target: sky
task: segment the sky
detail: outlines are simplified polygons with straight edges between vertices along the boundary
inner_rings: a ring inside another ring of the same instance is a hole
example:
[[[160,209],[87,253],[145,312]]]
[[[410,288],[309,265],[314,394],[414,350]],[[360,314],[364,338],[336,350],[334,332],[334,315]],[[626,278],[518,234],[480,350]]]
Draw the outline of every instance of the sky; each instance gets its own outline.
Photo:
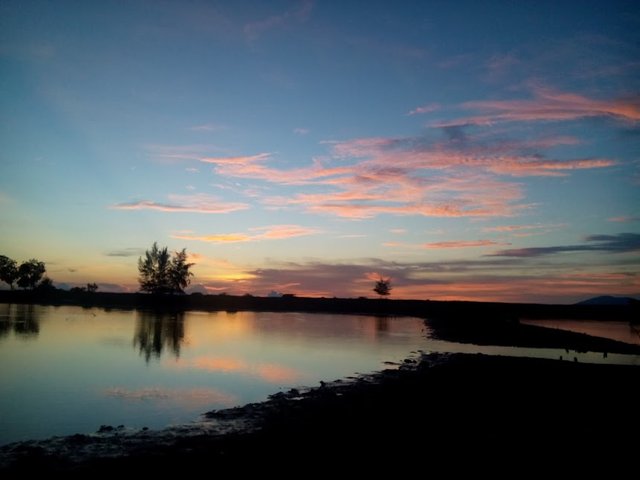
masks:
[[[137,258],[156,241],[172,250],[186,248],[194,265],[191,292],[265,295],[272,291],[303,296],[373,297],[376,278],[391,278],[391,298],[571,303],[597,295],[640,296],[640,8],[635,1],[518,2],[432,1],[103,1],[99,2],[2,0],[0,12],[0,253],[19,261],[40,258],[57,287],[98,283],[101,291],[137,291]]]

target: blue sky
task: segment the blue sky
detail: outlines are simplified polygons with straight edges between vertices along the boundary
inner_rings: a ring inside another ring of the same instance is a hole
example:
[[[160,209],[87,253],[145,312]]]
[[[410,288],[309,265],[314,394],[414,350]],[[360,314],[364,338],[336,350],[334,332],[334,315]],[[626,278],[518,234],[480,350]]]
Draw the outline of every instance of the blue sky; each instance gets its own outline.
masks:
[[[597,294],[640,295],[640,161],[640,11],[635,2],[390,2],[308,1],[232,2],[192,1],[71,2],[5,1],[0,4],[0,252],[19,261],[34,257],[46,261],[48,273],[59,286],[98,282],[103,290],[136,290],[136,258],[155,241],[174,249],[187,248],[195,264],[193,286],[198,291],[265,294],[273,290],[303,295],[372,296],[373,278],[392,277],[394,298],[463,299],[568,303]]]

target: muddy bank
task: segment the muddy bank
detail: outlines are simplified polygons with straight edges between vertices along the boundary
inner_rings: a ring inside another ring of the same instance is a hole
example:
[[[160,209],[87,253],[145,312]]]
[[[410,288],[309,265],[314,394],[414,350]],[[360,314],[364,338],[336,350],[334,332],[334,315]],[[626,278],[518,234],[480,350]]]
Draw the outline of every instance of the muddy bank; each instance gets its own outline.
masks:
[[[450,316],[428,317],[425,321],[430,328],[430,338],[461,343],[470,343],[478,345],[513,346],[529,348],[551,348],[564,349],[580,352],[601,352],[640,355],[640,346],[619,341],[580,333],[531,325],[522,324],[517,320],[512,319],[490,318],[479,321],[473,318]]]
[[[81,435],[43,442],[26,442],[1,448],[3,478],[34,472],[61,472],[70,475],[133,473],[182,475],[210,470],[211,474],[274,473],[287,477],[304,475],[304,469],[335,475],[343,469],[364,474],[392,468],[395,474],[429,468],[446,468],[450,475],[460,471],[508,471],[514,461],[529,471],[590,470],[601,466],[610,473],[629,466],[635,467],[635,447],[626,439],[640,431],[640,417],[636,414],[640,396],[637,392],[638,367],[578,364],[571,362],[460,354],[424,354],[415,363],[407,362],[400,368],[303,391],[296,391],[275,395],[267,402],[210,413],[202,425],[151,432],[108,432],[93,436]]]

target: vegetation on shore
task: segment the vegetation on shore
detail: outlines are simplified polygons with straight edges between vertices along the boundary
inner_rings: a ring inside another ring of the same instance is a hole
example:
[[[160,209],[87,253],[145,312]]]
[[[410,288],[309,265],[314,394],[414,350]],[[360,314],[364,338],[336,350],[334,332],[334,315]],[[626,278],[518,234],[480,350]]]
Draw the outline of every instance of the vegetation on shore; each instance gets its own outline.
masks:
[[[29,303],[47,305],[74,305],[78,306],[127,309],[165,309],[181,311],[192,310],[213,311],[288,311],[407,316],[425,318],[453,320],[457,319],[470,321],[485,325],[494,321],[514,322],[521,318],[554,318],[632,321],[638,317],[640,304],[620,305],[561,305],[450,301],[414,300],[390,299],[382,302],[377,299],[357,298],[319,298],[299,297],[291,295],[280,297],[262,297],[249,295],[237,296],[223,294],[207,295],[196,293],[189,295],[159,295],[135,293],[90,292],[86,290],[18,291],[0,290],[0,303]]]

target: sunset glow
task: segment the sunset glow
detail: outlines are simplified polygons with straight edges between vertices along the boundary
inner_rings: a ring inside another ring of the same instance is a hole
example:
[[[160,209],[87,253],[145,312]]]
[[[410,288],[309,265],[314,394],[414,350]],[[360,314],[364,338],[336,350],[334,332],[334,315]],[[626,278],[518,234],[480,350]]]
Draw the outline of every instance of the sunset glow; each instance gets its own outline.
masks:
[[[273,291],[304,296],[374,297],[374,281],[381,276],[392,280],[392,298],[484,300],[571,303],[596,295],[640,296],[640,19],[635,2],[548,2],[341,2],[302,0],[215,2],[49,2],[12,0],[0,2],[0,68],[3,74],[0,95],[0,254],[21,261],[33,258],[43,260],[55,285],[64,289],[96,281],[100,291],[137,291],[137,259],[155,241],[173,250],[188,249],[195,273],[189,292],[266,295]],[[250,367],[254,375],[279,380],[296,373],[267,365]],[[194,368],[224,367],[221,359],[210,359]]]

